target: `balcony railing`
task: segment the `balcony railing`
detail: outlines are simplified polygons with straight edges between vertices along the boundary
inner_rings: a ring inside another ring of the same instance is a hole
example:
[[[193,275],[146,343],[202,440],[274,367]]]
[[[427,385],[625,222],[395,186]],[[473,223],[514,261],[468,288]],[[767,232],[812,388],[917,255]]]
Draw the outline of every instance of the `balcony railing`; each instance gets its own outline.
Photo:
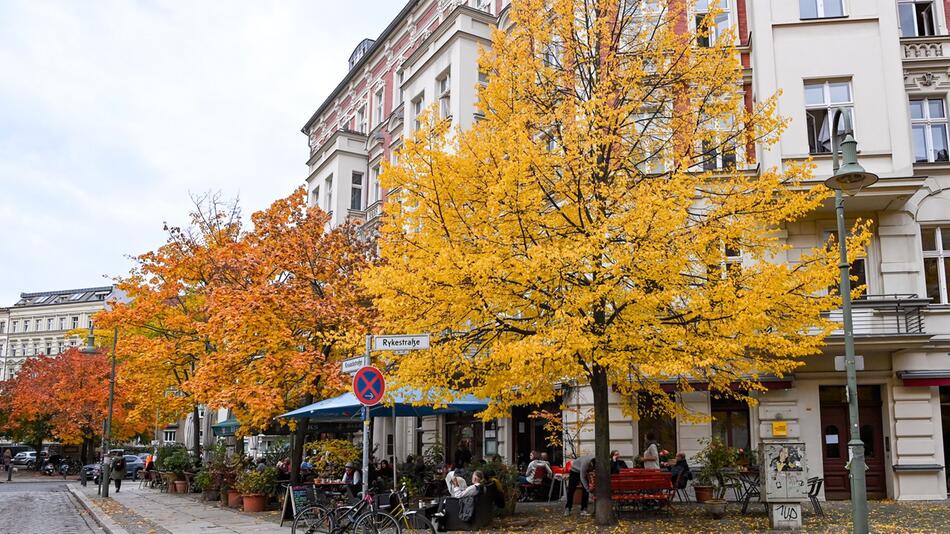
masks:
[[[378,200],[367,207],[365,211],[366,221],[368,223],[372,222],[379,218],[382,212],[382,206],[383,202]]]
[[[930,299],[921,299],[915,294],[888,294],[886,295],[866,295],[852,302],[853,327],[855,336],[925,335],[923,312]],[[825,317],[836,322],[842,323],[842,311],[839,309],[826,313]],[[843,329],[833,331],[832,336],[843,336]]]
[[[933,36],[929,37],[922,37],[906,38],[901,40],[903,59],[906,61],[932,60],[950,56],[950,49],[946,48],[950,45],[950,36]]]

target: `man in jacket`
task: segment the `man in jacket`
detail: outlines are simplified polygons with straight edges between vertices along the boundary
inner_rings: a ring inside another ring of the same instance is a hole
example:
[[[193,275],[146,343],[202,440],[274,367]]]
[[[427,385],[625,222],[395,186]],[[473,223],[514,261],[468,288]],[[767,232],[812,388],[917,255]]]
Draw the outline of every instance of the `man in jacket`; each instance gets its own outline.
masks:
[[[589,482],[589,475],[596,467],[596,461],[593,456],[581,456],[573,461],[570,469],[567,487],[566,509],[563,515],[568,516],[572,514],[573,497],[576,490],[580,485],[582,491],[581,504],[581,510],[580,514],[583,516],[590,515],[587,510],[589,502],[590,491]]]

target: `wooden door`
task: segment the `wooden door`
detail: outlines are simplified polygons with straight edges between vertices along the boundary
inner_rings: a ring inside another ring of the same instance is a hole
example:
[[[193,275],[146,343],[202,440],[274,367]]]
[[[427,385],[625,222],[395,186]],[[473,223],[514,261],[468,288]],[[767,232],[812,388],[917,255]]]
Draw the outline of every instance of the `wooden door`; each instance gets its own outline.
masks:
[[[845,388],[841,386],[820,386],[820,409],[822,433],[822,458],[823,462],[825,495],[828,500],[850,498],[850,482],[849,473],[845,466],[848,460],[848,441],[850,441],[848,407],[845,397]],[[860,433],[865,445],[865,462],[868,466],[866,473],[866,485],[869,498],[886,498],[886,490],[884,462],[882,405],[879,386],[859,386],[858,390]]]

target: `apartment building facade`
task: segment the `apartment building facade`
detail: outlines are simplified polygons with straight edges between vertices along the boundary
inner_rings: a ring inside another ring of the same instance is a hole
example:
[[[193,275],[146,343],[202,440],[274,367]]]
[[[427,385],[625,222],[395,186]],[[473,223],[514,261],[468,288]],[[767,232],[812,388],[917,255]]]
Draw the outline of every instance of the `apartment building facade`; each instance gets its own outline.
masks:
[[[58,354],[70,347],[82,345],[82,336],[66,336],[66,332],[79,328],[88,329],[92,315],[106,307],[108,301],[113,300],[119,296],[113,286],[96,287],[28,293],[20,293],[20,299],[12,306],[0,311],[0,381],[14,377],[26,358]]]
[[[847,108],[859,146],[861,165],[880,176],[880,182],[846,201],[848,223],[860,218],[873,221],[873,238],[865,256],[852,264],[852,272],[867,289],[854,308],[857,351],[864,365],[858,373],[862,439],[866,442],[869,495],[906,500],[947,499],[947,460],[950,456],[950,162],[946,97],[950,83],[950,5],[943,1],[900,0],[718,0],[724,12],[715,22],[718,27],[732,27],[745,69],[743,90],[749,103],[780,92],[778,112],[792,121],[777,145],[755,149],[758,168],[782,167],[811,158],[816,185],[831,175],[829,117],[835,108]],[[333,225],[353,220],[373,230],[386,193],[378,187],[379,162],[396,156],[402,137],[414,131],[417,113],[437,101],[439,113],[463,128],[475,120],[475,88],[480,81],[476,60],[478,46],[487,46],[491,27],[504,19],[508,2],[419,1],[410,1],[378,39],[361,43],[351,60],[351,71],[302,129],[311,141],[308,184],[312,202],[333,213]],[[658,436],[662,447],[693,455],[701,449],[703,440],[715,436],[736,447],[755,448],[761,439],[770,439],[774,421],[786,421],[788,438],[803,441],[809,454],[809,475],[824,477],[823,498],[847,498],[848,423],[843,374],[834,361],[843,354],[843,338],[838,331],[828,339],[823,354],[810,358],[791,376],[767,378],[757,407],[710,395],[699,382],[691,392],[668,391],[694,412],[711,415],[712,423],[629,417],[616,397],[611,408],[611,446],[629,458],[641,452],[647,431]],[[529,448],[543,448],[534,421],[522,413],[484,424],[463,416],[379,424],[374,440],[380,450],[414,452],[444,435],[448,451],[460,437],[476,441],[476,452],[518,461]],[[823,245],[836,228],[830,202],[804,220],[781,229],[792,248],[780,261],[795,263],[804,251]],[[577,410],[563,413],[567,421],[591,407],[587,389],[564,388],[563,402]],[[584,431],[578,447],[593,452],[593,433]]]

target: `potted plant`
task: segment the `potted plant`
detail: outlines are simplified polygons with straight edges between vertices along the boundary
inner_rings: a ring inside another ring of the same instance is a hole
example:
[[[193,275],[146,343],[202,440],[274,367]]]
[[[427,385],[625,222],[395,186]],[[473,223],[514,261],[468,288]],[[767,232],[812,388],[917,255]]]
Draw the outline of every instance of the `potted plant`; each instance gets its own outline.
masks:
[[[253,469],[242,473],[237,483],[237,489],[241,494],[243,501],[243,507],[245,512],[263,512],[268,495],[273,492],[276,485],[277,476],[276,469],[272,467],[267,467],[261,470]]]
[[[715,438],[708,440],[702,440],[705,446],[696,456],[696,461],[702,465],[696,475],[696,481],[693,485],[697,501],[704,503],[707,513],[716,519],[725,516],[726,501],[724,499],[725,488],[722,483],[722,475],[725,470],[736,466],[738,455],[736,450],[724,444],[721,440]]]
[[[213,479],[211,473],[207,468],[199,472],[195,477],[194,482],[198,489],[202,491],[203,499],[207,501],[217,501],[220,497],[219,487],[216,480]]]
[[[513,515],[515,511],[519,495],[519,473],[516,467],[504,463],[499,460],[493,461],[485,467],[484,472],[490,484],[493,484],[496,491],[500,492],[504,497],[505,507],[499,511],[499,515]]]
[[[184,478],[184,473],[192,467],[192,461],[187,451],[183,449],[176,449],[162,461],[162,467],[167,471],[174,472],[175,478],[172,485],[170,485],[169,490],[178,493],[188,493],[187,482]]]

